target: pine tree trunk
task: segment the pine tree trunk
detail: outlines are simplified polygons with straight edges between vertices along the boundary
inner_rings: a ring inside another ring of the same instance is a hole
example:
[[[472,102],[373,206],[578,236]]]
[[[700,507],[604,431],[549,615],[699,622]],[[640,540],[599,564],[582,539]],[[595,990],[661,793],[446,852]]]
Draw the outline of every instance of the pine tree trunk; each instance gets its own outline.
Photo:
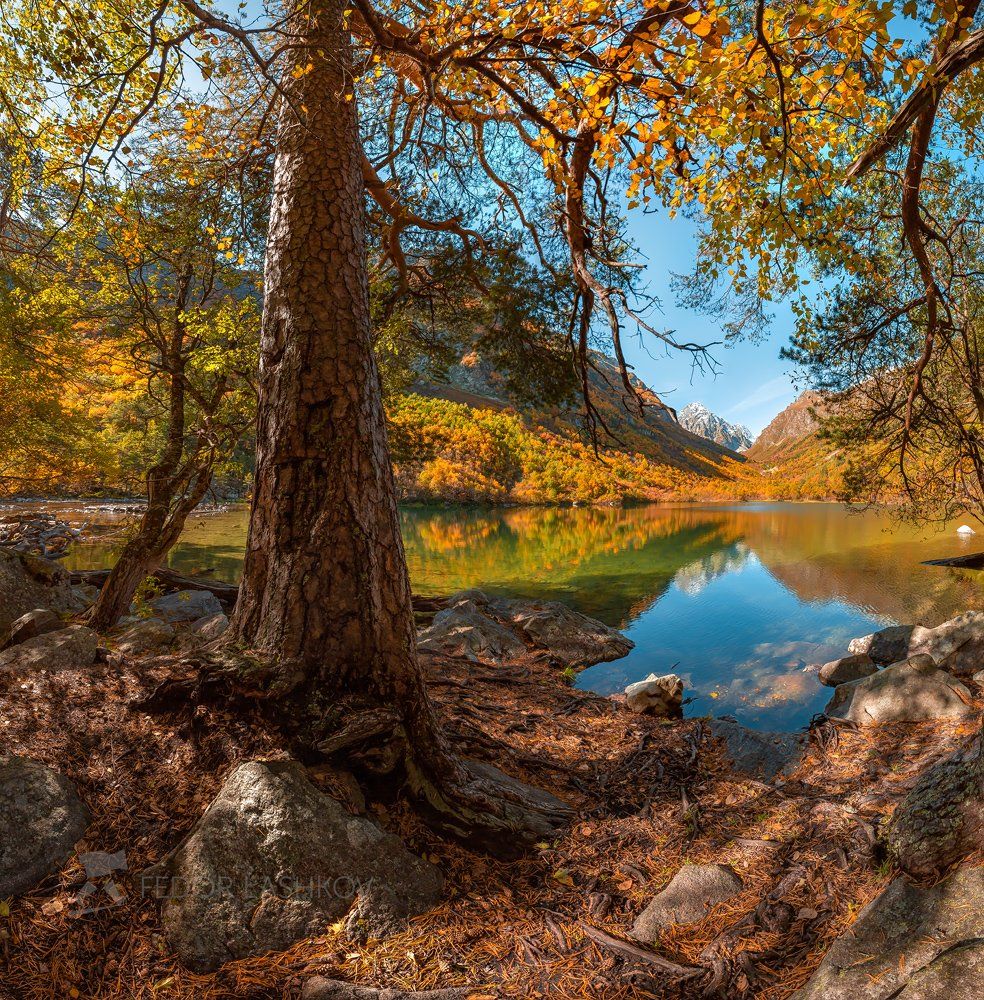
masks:
[[[341,699],[391,711],[405,738],[404,769],[411,788],[445,824],[465,836],[528,827],[529,791],[506,790],[512,805],[497,801],[495,782],[475,776],[449,752],[428,699],[416,655],[410,586],[400,530],[379,379],[372,348],[360,138],[351,78],[351,49],[340,0],[318,0],[291,15],[288,33],[305,36],[309,45],[292,49],[281,76],[285,99],[281,112],[265,271],[265,300],[261,339],[256,472],[242,584],[228,639],[274,663],[293,704],[285,710],[318,715]],[[541,815],[534,824],[542,837],[548,821]]]

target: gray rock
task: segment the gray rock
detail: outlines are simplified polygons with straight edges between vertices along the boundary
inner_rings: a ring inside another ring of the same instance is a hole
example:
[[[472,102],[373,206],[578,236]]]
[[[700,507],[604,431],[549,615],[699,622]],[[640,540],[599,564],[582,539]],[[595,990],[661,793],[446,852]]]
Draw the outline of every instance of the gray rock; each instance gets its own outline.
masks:
[[[879,668],[868,654],[862,653],[840,658],[824,664],[818,670],[818,678],[821,683],[833,687],[869,676],[877,672]]]
[[[966,718],[975,714],[973,706],[967,703],[971,697],[970,690],[946,672],[938,669],[932,658],[926,655],[918,655],[887,667],[872,676],[838,686],[824,710],[826,715],[863,725],[891,722],[913,722],[947,718],[952,719]]]
[[[22,756],[11,756],[0,760],[0,898],[16,895],[32,888],[47,876],[58,871],[71,856],[89,821],[87,812],[70,781],[40,762]]]
[[[527,653],[527,646],[514,632],[486,614],[472,600],[463,600],[438,612],[429,627],[418,634],[418,648],[426,651],[462,657],[489,663],[501,663],[518,659]]]
[[[98,645],[97,635],[85,626],[72,626],[58,631],[46,633],[12,647],[0,653],[0,672],[8,670],[17,672],[43,669],[54,671],[87,667],[95,661]]]
[[[984,936],[984,868],[960,869],[930,889],[919,889],[902,877],[896,878],[879,896],[861,911],[855,924],[833,944],[810,981],[794,995],[795,1000],[885,1000],[898,997],[907,1000],[927,1000],[945,997],[949,1000],[975,1000],[983,995],[981,940]]]
[[[223,612],[221,604],[212,592],[201,590],[184,590],[162,596],[148,602],[155,615],[169,622],[193,622],[202,618],[216,615]]]
[[[676,674],[658,676],[653,673],[643,680],[629,685],[624,690],[626,706],[632,711],[641,714],[648,714],[663,718],[678,718],[682,716],[683,682]]]
[[[169,648],[173,644],[176,634],[172,625],[160,618],[155,617],[142,620],[126,629],[117,639],[116,648],[119,653],[128,656],[136,656]]]
[[[564,666],[583,667],[625,655],[635,645],[617,631],[592,618],[582,615],[559,603],[493,598],[478,590],[472,589],[458,593],[451,598],[449,606],[436,614],[430,627],[419,634],[418,645],[421,649],[491,662],[503,662],[521,657],[530,647],[546,651]]]
[[[948,1000],[979,1000],[984,994],[984,943],[978,942],[961,945],[942,955],[916,973],[897,996],[897,1000],[939,1000],[944,997]]]
[[[808,740],[803,734],[751,730],[728,718],[711,719],[708,724],[711,735],[723,741],[735,771],[769,782],[780,773],[790,773],[798,767],[806,748]]]
[[[13,646],[38,636],[65,628],[65,622],[60,615],[49,609],[42,608],[29,611],[14,621],[11,626],[6,646]]]
[[[210,642],[222,636],[229,627],[229,618],[223,613],[202,618],[194,622],[191,627],[191,631],[199,636],[205,641]]]
[[[676,925],[694,923],[704,918],[709,909],[738,895],[743,890],[743,882],[729,866],[718,864],[702,864],[683,866],[663,890],[655,896],[636,920],[629,935],[644,943],[653,943],[659,939],[661,930]]]
[[[940,668],[956,675],[969,675],[984,666],[984,612],[970,611],[947,621],[933,628],[915,627],[909,639],[908,655],[925,654],[931,656]]]
[[[545,649],[565,666],[579,668],[624,657],[634,647],[634,643],[617,630],[573,610],[562,603],[496,599],[490,602],[489,606],[493,614],[506,625],[516,630],[535,646]]]
[[[68,573],[64,568],[48,560],[0,547],[0,636],[5,636],[16,619],[34,609],[47,608],[56,611],[71,611],[73,600]]]
[[[100,594],[100,588],[90,584],[80,584],[72,586],[71,590],[74,600],[75,606],[81,609],[91,606],[97,601]]]
[[[972,675],[971,680],[977,685],[984,688],[984,670],[981,670]]]
[[[984,843],[984,751],[978,739],[965,744],[952,754],[923,771],[895,809],[887,824],[882,825],[880,838],[900,870],[912,878],[924,882],[934,881],[978,850]]]
[[[167,859],[142,877],[142,890],[163,893],[162,924],[168,940],[184,964],[197,971],[214,970],[226,961],[287,948],[299,939],[319,934],[349,911],[357,897],[354,932],[377,937],[401,926],[407,917],[433,907],[441,897],[443,882],[438,870],[408,852],[398,838],[385,833],[365,818],[350,816],[339,803],[317,790],[299,764],[290,761],[254,762],[241,765],[235,770],[191,832]]]
[[[863,637],[852,640],[847,648],[851,654],[867,654],[876,664],[885,665],[897,662],[907,657],[909,649],[909,640],[914,627],[910,625],[894,625]]]

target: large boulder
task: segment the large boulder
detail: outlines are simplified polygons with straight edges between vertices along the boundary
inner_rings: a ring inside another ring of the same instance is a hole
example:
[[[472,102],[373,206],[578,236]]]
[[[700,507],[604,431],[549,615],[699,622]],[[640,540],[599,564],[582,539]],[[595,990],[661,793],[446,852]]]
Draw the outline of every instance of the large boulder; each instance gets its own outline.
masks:
[[[498,599],[490,602],[491,611],[503,623],[516,630],[533,645],[546,650],[565,666],[579,668],[623,657],[634,647],[634,643],[617,630],[597,620],[581,614],[558,602],[544,602]]]
[[[68,573],[64,568],[49,560],[0,547],[0,637],[6,637],[14,621],[33,609],[45,608],[57,611],[69,611],[74,604]]]
[[[18,618],[11,624],[9,634],[5,646],[14,646],[43,634],[64,629],[65,621],[58,613],[46,608],[39,608],[28,612]]]
[[[546,652],[563,666],[579,668],[626,655],[635,645],[618,631],[559,603],[489,597],[480,590],[467,590],[454,595],[446,608],[435,615],[432,625],[418,635],[418,646],[425,650],[463,656],[488,662],[505,662],[522,656],[529,648]]]
[[[894,812],[885,830],[885,843],[900,868],[914,878],[928,880],[937,878],[955,864],[970,856],[984,844],[984,751],[979,740],[923,772]]]
[[[647,714],[662,718],[678,718],[682,716],[683,682],[677,674],[658,676],[653,673],[643,680],[629,685],[624,690],[626,707],[639,714]]]
[[[822,684],[833,687],[869,676],[877,672],[878,668],[873,659],[867,653],[855,654],[825,663],[819,668],[818,679]]]
[[[729,866],[718,864],[683,865],[660,893],[653,898],[634,923],[629,935],[637,940],[647,943],[655,943],[659,938],[663,929],[677,925],[694,923],[704,918],[711,908],[736,896],[743,890],[743,882]]]
[[[148,602],[155,616],[163,619],[168,622],[193,622],[205,617],[213,616],[224,612],[221,603],[209,590],[183,590],[156,598]]]
[[[984,876],[984,868],[960,869],[930,889],[919,889],[900,876],[860,912],[854,925],[831,946],[813,977],[795,994],[793,1000],[934,1000],[976,1000],[984,995]]]
[[[88,823],[88,815],[71,782],[39,761],[19,755],[0,758],[0,891],[0,899],[21,893],[33,887],[47,876],[59,870],[71,856]]]
[[[984,666],[984,612],[969,611],[932,628],[921,626],[893,626],[851,642],[848,650],[853,654],[867,653],[877,664],[891,664],[922,653],[931,656],[939,668],[959,676],[969,676]]]
[[[197,971],[214,970],[226,961],[288,948],[299,939],[320,934],[351,910],[350,931],[365,936],[379,936],[401,926],[407,918],[437,904],[444,884],[437,869],[408,852],[397,837],[385,833],[365,818],[352,816],[310,782],[303,767],[293,761],[256,762],[241,765],[230,776],[201,819],[174,852],[142,878],[142,890],[161,895],[163,930],[184,964]]]
[[[73,626],[43,634],[0,652],[0,671],[26,672],[38,669],[53,671],[82,668],[90,665],[95,661],[98,647],[97,635],[85,626]]]
[[[223,612],[215,615],[202,618],[194,622],[191,627],[191,631],[205,641],[210,642],[221,637],[228,629],[230,623],[228,618]]]
[[[918,626],[913,628],[909,641],[908,655],[925,654],[931,656],[940,668],[959,676],[969,676],[984,666],[984,612],[971,611],[958,616],[933,628]]]
[[[501,663],[521,658],[527,651],[526,645],[514,632],[486,614],[472,600],[462,600],[438,612],[428,628],[420,632],[417,639],[419,649],[489,663]]]
[[[765,781],[770,781],[781,773],[790,773],[798,767],[805,751],[808,740],[803,734],[752,730],[729,718],[717,718],[709,721],[708,726],[712,736],[722,741],[735,771]]]
[[[172,625],[161,618],[153,617],[138,622],[125,629],[116,640],[116,650],[125,656],[137,656],[148,653],[164,651],[173,645],[177,633]]]
[[[942,719],[963,719],[975,714],[969,689],[946,672],[938,669],[932,657],[922,654],[894,664],[868,677],[838,686],[824,710],[826,715],[864,725],[892,722],[915,722]]]
[[[905,659],[909,650],[909,642],[914,626],[908,625],[897,625],[887,627],[869,635],[851,640],[848,649],[850,654],[867,654],[876,664],[887,665]]]

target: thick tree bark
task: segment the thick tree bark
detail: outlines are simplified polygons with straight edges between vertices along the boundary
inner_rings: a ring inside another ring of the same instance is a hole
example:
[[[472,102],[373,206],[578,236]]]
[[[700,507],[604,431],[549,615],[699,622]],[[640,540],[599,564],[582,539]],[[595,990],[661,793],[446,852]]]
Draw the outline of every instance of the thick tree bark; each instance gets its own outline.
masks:
[[[403,769],[412,790],[442,822],[463,836],[489,840],[509,831],[542,837],[556,821],[562,806],[541,801],[533,835],[529,811],[538,811],[524,786],[500,787],[494,778],[471,771],[449,752],[428,699],[416,656],[413,611],[385,429],[381,390],[372,347],[366,252],[362,151],[351,77],[351,50],[341,0],[317,0],[294,11],[287,31],[308,43],[291,49],[282,77],[283,95],[265,269],[265,303],[261,337],[256,474],[242,584],[228,639],[273,666],[290,713],[323,719],[344,697],[346,705],[391,709],[404,741]]]

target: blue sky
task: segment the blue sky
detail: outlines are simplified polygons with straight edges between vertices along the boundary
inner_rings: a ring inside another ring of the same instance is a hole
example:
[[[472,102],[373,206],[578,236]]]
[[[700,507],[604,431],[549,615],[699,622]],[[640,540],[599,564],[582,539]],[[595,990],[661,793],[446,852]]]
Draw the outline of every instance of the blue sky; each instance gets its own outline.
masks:
[[[730,422],[743,423],[756,434],[799,393],[790,378],[796,367],[779,359],[780,348],[787,343],[794,325],[788,307],[779,302],[772,311],[774,317],[768,338],[757,342],[740,342],[733,346],[713,349],[720,370],[716,376],[691,370],[690,359],[677,351],[667,355],[662,349],[651,345],[649,354],[634,336],[627,338],[625,355],[639,377],[677,409],[696,399]],[[666,212],[647,214],[637,211],[629,212],[631,236],[645,257],[648,292],[661,300],[662,312],[652,317],[652,325],[676,331],[678,339],[703,343],[724,339],[716,319],[697,311],[677,306],[670,283],[672,273],[686,273],[693,268],[696,250],[694,223],[682,218],[670,219]]]

